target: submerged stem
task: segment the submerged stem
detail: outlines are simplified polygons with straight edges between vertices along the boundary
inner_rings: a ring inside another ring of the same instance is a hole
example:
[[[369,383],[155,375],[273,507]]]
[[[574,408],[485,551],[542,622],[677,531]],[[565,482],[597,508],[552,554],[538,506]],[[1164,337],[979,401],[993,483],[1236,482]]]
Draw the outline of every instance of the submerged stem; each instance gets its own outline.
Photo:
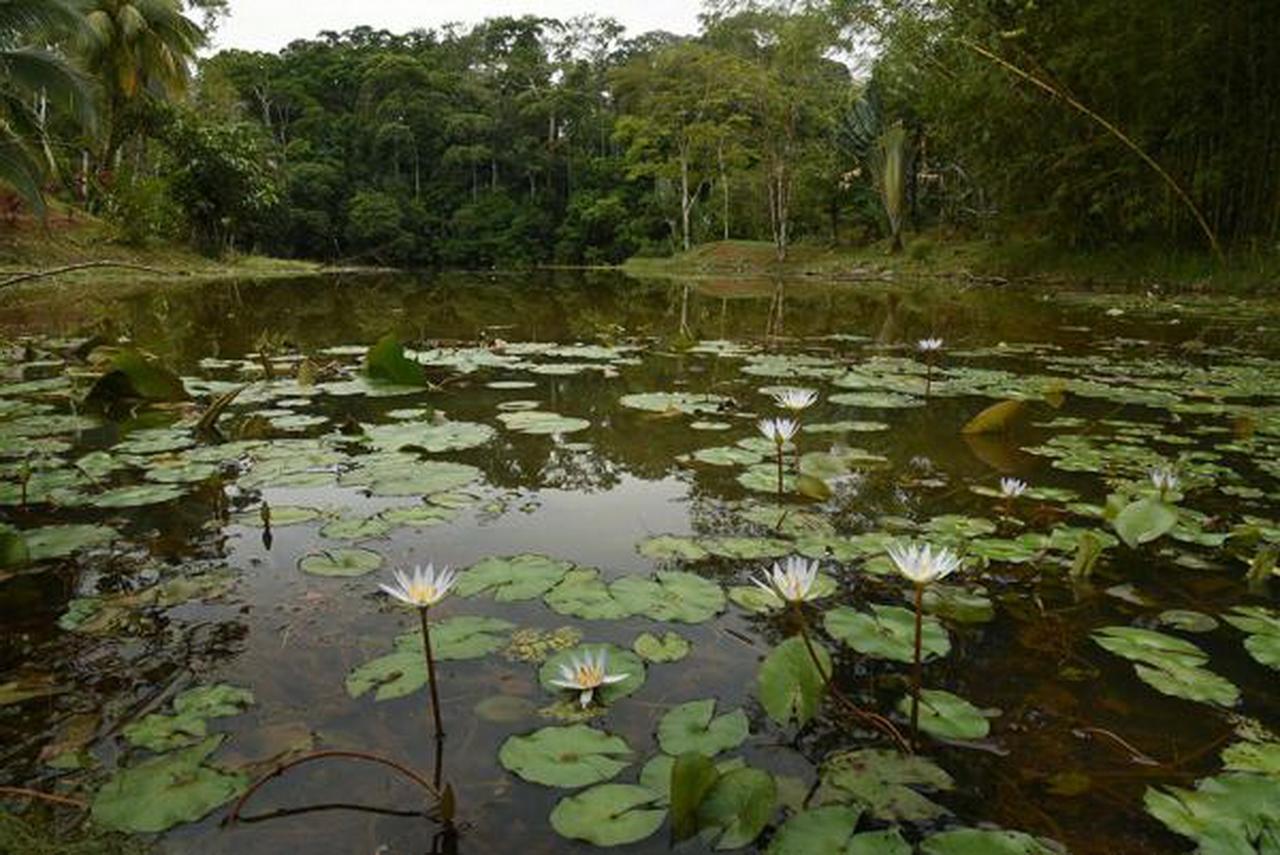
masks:
[[[424,652],[427,669],[435,734],[437,742],[443,739],[444,733],[442,722],[433,654],[430,641],[429,628],[428,608],[419,608],[419,610],[424,642]]]
[[[918,744],[918,721],[919,701],[922,678],[921,656],[922,650],[922,601],[924,589],[923,584],[916,584],[914,601],[915,607],[915,628],[914,651],[913,686],[911,713],[911,725],[913,744]]]

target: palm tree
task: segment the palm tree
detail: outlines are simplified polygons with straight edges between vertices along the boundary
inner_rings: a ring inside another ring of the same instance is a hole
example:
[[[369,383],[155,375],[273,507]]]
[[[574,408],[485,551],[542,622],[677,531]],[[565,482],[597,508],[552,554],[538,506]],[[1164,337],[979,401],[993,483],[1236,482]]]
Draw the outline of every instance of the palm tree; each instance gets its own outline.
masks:
[[[179,0],[78,0],[86,20],[81,38],[76,41],[76,51],[84,68],[99,81],[103,91],[103,118],[105,129],[101,153],[103,165],[110,166],[128,135],[125,125],[125,111],[145,95],[169,100],[184,94],[191,80],[191,67],[198,49],[205,44],[206,38],[200,26],[184,16]]]
[[[42,185],[44,176],[54,167],[54,161],[46,143],[44,129],[49,104],[67,107],[84,120],[92,119],[85,80],[59,56],[41,46],[76,28],[81,21],[72,0],[9,0],[0,4],[0,182],[13,188],[30,205],[38,211],[43,211]]]

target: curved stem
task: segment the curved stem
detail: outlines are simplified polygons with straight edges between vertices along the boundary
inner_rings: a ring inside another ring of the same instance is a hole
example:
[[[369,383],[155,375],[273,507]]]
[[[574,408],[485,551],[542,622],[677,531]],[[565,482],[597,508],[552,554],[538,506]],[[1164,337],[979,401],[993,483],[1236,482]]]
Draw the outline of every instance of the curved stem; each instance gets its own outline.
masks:
[[[923,584],[916,584],[914,601],[915,609],[915,627],[913,671],[913,687],[911,713],[911,725],[913,745],[918,743],[918,723],[919,701],[922,679],[921,655],[922,651],[922,601],[924,589]]]
[[[440,797],[439,790],[415,771],[391,759],[365,752],[349,750],[322,750],[300,756],[282,764],[253,783],[237,801],[228,815],[226,823],[230,825],[236,823],[243,808],[254,794],[269,781],[300,765],[318,760],[334,758],[357,760],[373,763],[390,768],[411,781],[424,790],[437,802]]]
[[[442,776],[443,748],[444,733],[433,653],[430,640],[428,609],[423,607],[419,611],[424,642],[424,653],[426,661],[434,727],[436,751],[433,772],[433,783],[436,789],[440,787]]]
[[[799,623],[801,637],[812,662],[824,684],[824,689],[845,709],[857,718],[869,724],[889,737],[904,751],[910,751],[911,747],[891,721],[881,715],[864,709],[845,695],[834,685],[833,674],[825,670],[809,635],[807,623],[800,604],[792,603]]]
[[[784,456],[783,447],[780,442],[777,446],[777,488],[778,500],[781,505],[783,496],[784,482]]]
[[[0,786],[0,796],[5,796],[35,799],[55,804],[83,809],[87,809],[89,805],[81,800],[20,787]]]

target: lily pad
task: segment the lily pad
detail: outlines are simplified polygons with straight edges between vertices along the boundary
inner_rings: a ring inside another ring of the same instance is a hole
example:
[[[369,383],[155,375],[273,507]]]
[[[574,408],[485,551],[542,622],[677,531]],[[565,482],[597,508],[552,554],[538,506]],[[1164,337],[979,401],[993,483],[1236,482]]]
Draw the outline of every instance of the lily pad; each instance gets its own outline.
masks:
[[[842,853],[854,830],[862,813],[859,808],[833,805],[813,808],[793,816],[784,823],[770,842],[766,855],[816,855],[820,853]]]
[[[365,431],[366,438],[378,449],[391,452],[409,449],[419,449],[431,453],[466,450],[478,447],[490,441],[495,435],[494,429],[488,425],[463,421],[455,422],[446,420],[439,422],[402,422],[368,427]]]
[[[167,754],[117,771],[102,787],[93,799],[92,810],[93,819],[107,828],[136,833],[158,833],[178,825],[199,820],[238,795],[248,786],[245,775],[231,774],[203,764],[224,738],[213,736],[190,748]]]
[[[81,550],[105,545],[120,537],[116,530],[107,526],[85,524],[50,525],[39,529],[23,531],[21,535],[25,542],[29,560],[39,561],[65,557]]]
[[[428,681],[421,632],[415,631],[400,635],[395,639],[393,652],[369,661],[353,669],[345,679],[347,693],[354,698],[376,689],[375,700],[382,701],[403,697],[427,685]],[[431,625],[431,635],[434,657],[441,661],[475,659],[497,651],[505,645],[515,625],[501,619],[481,616],[459,616]]]
[[[1093,633],[1094,641],[1109,651],[1133,661],[1136,674],[1145,682],[1165,694],[1190,700],[1213,703],[1228,707],[1233,706],[1239,701],[1239,691],[1233,684],[1203,667],[1208,661],[1207,654],[1191,642],[1151,630],[1136,627],[1114,626],[1101,628]]]
[[[545,594],[557,585],[574,566],[570,563],[535,554],[521,554],[504,558],[487,558],[473,565],[459,576],[454,591],[460,596],[472,596],[483,593],[491,593],[496,601],[505,602],[534,599]]]
[[[601,784],[559,801],[550,816],[551,825],[558,834],[567,838],[584,840],[596,846],[616,846],[637,842],[654,834],[665,820],[667,811],[656,806],[658,795],[643,786],[625,784]]]
[[[530,734],[509,737],[499,750],[499,760],[504,767],[528,781],[553,787],[579,787],[606,781],[614,777],[630,763],[631,750],[624,739],[581,724],[562,727],[547,727]]]
[[[384,559],[380,553],[365,548],[338,548],[311,553],[299,560],[299,569],[311,575],[334,577],[357,577],[373,572],[381,567]]]
[[[919,710],[919,728],[940,739],[951,740],[970,740],[986,738],[990,730],[987,713],[957,695],[941,690],[922,689],[920,693]],[[897,709],[905,718],[911,717],[912,697],[908,694],[898,702]]]
[[[813,798],[817,804],[841,803],[861,806],[878,819],[889,821],[925,822],[946,815],[948,811],[918,791],[946,791],[954,788],[951,777],[929,759],[918,755],[906,755],[889,749],[861,749],[836,755],[824,763],[821,770],[821,783]]]
[[[641,555],[655,560],[674,559],[689,561],[697,561],[706,558],[709,553],[692,538],[669,535],[662,535],[649,538],[638,545],[637,549]]]
[[[734,849],[746,846],[756,839],[772,817],[777,799],[777,787],[772,776],[762,770],[751,768],[740,768],[720,775],[697,809],[697,825],[703,829],[715,829],[721,832],[715,844],[716,849]]]
[[[569,571],[555,587],[544,595],[544,602],[554,611],[560,614],[575,616],[583,619],[610,620],[626,617],[632,613],[626,604],[615,598],[597,570],[592,568],[576,568]]]
[[[920,855],[1064,855],[1065,849],[1052,842],[1017,831],[976,829],[968,828],[942,832],[929,836],[921,842]]]
[[[677,633],[669,631],[660,637],[648,632],[643,633],[635,639],[632,645],[633,651],[649,662],[661,663],[678,661],[686,657],[692,648],[689,641]]]
[[[718,584],[694,574],[684,572],[659,570],[654,580],[633,576],[621,577],[610,586],[613,596],[626,605],[632,614],[642,614],[654,620],[690,623],[699,623],[710,619],[723,610],[726,604],[725,594]]]
[[[685,414],[713,414],[719,412],[730,400],[721,395],[680,392],[653,392],[625,395],[619,401],[620,405],[627,408],[657,413],[677,412]]]
[[[833,673],[830,656],[824,647],[816,642],[812,644],[812,654],[802,638],[794,637],[781,643],[769,653],[757,673],[757,693],[766,712],[775,722],[784,726],[793,718],[801,727],[815,716],[825,694],[826,681],[822,677]]]
[[[704,699],[684,703],[667,712],[660,721],[658,727],[658,741],[663,751],[674,756],[694,751],[709,756],[737,747],[746,739],[749,729],[745,712],[740,708],[715,718],[716,699]]]
[[[578,432],[590,428],[590,422],[584,419],[564,416],[549,412],[534,410],[517,411],[500,413],[497,417],[507,429],[519,433],[534,435],[558,435]]]
[[[845,606],[838,607],[827,612],[824,617],[824,626],[831,635],[864,655],[906,663],[914,662],[915,626],[915,613],[909,609],[872,604],[870,614]],[[950,641],[945,629],[937,619],[927,616],[922,620],[922,661],[944,657],[950,650]]]

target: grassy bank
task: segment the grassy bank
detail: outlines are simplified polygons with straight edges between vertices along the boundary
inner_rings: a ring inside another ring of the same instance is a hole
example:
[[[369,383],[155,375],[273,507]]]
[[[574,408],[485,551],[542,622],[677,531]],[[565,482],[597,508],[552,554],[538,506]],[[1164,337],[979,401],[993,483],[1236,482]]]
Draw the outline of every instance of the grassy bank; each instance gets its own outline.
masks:
[[[777,261],[773,245],[765,242],[725,241],[706,244],[668,258],[632,258],[622,268],[628,273],[640,277],[807,276],[853,281],[886,281],[916,277],[952,278],[997,284],[1012,281],[1062,286],[1173,291],[1181,292],[1220,291],[1245,294],[1275,290],[1280,284],[1280,254],[1240,253],[1221,264],[1205,253],[1178,253],[1147,247],[1085,251],[1071,251],[1030,240],[997,242],[949,239],[926,235],[911,238],[902,254],[890,255],[883,244],[860,247],[833,247],[801,243],[790,248],[786,262]]]
[[[118,295],[130,290],[165,283],[194,283],[208,280],[283,277],[337,271],[314,262],[276,259],[251,255],[229,255],[215,260],[179,245],[154,243],[143,247],[125,245],[116,240],[110,226],[81,214],[70,217],[64,212],[54,212],[44,223],[28,218],[0,223],[0,284],[29,273],[89,263],[108,262],[125,266],[101,266],[7,284],[0,291],[0,297],[21,292],[29,293],[53,289],[73,293],[87,287],[108,290]]]

